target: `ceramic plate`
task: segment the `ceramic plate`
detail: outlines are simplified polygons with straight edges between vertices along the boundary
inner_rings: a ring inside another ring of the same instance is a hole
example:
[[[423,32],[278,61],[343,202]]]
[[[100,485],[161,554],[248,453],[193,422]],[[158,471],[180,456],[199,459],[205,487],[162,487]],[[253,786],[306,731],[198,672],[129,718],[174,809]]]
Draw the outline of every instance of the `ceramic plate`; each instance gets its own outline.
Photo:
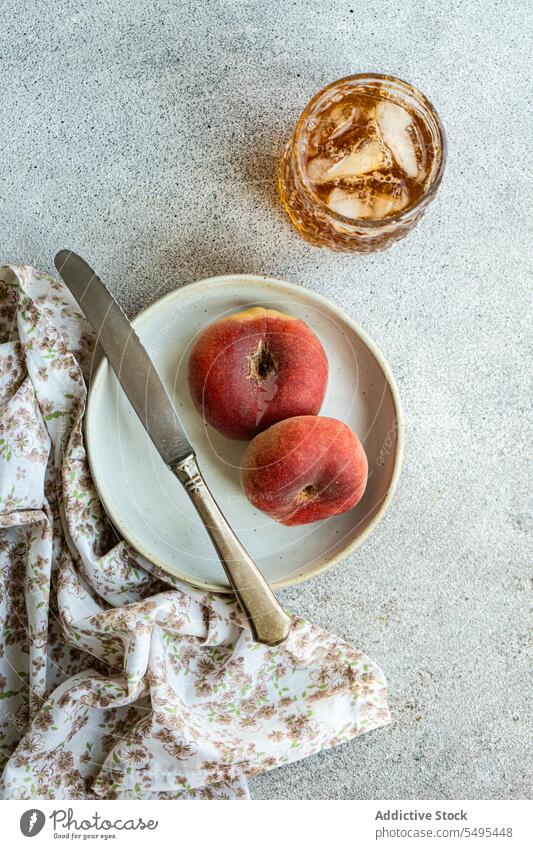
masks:
[[[363,542],[388,508],[400,471],[403,441],[402,419],[396,386],[388,365],[374,343],[347,315],[321,296],[298,285],[254,275],[226,275],[197,282],[171,292],[139,315],[133,323],[175,404],[206,479],[225,515],[269,582],[277,588],[309,578],[339,560]],[[284,527],[253,508],[242,494],[239,482],[239,461],[247,443],[228,440],[204,424],[189,400],[186,378],[188,353],[192,343],[209,322],[252,305],[271,307],[304,319],[317,334],[327,352],[330,366],[329,384],[321,414],[342,419],[358,433],[369,459],[369,481],[364,497],[354,509],[340,516],[298,527]],[[86,422],[86,438],[92,475],[103,503],[117,530],[136,550],[163,569],[200,588],[227,591],[229,586],[205,531],[180,484],[163,463],[128,402],[106,360],[102,361],[94,377],[89,397]]]

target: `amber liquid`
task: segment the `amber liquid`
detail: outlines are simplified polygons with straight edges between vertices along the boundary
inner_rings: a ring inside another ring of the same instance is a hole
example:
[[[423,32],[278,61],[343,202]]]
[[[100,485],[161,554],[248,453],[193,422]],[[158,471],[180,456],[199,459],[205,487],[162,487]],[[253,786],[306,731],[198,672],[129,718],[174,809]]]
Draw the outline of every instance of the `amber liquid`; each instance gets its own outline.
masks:
[[[425,193],[434,153],[431,133],[422,117],[397,100],[374,93],[354,92],[326,105],[308,120],[302,136],[302,164],[310,189],[333,213],[352,219],[383,220],[415,205]]]

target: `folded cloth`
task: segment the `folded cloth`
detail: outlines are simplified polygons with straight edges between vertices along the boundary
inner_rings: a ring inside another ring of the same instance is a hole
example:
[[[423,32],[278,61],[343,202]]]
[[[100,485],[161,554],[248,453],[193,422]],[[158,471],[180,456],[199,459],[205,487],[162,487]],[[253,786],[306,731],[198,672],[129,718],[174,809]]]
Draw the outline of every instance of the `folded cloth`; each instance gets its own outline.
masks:
[[[196,590],[166,575],[117,538],[101,506],[89,472],[82,432],[87,373],[95,339],[68,291],[58,281],[26,265],[0,269],[0,608],[3,622],[0,675],[0,739],[3,773],[0,789],[5,798],[248,798],[247,777],[337,745],[389,722],[385,679],[375,663],[343,640],[298,617],[285,643],[273,649],[254,643],[234,599]]]

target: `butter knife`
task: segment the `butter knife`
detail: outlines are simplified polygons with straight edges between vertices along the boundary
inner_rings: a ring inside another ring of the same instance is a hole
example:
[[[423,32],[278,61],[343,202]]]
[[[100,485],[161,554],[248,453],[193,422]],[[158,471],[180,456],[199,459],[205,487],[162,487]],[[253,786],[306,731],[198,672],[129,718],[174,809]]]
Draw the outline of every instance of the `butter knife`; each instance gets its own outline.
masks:
[[[55,257],[55,266],[85,315],[95,334],[129,401],[164,462],[186,489],[208,533],[240,605],[248,621],[254,638],[257,642],[272,646],[280,643],[287,637],[292,620],[280,605],[268,584],[233,532],[202,477],[194,451],[185,434],[171,400],[147,353],[123,311],[101,280],[83,259],[71,251],[62,250]]]

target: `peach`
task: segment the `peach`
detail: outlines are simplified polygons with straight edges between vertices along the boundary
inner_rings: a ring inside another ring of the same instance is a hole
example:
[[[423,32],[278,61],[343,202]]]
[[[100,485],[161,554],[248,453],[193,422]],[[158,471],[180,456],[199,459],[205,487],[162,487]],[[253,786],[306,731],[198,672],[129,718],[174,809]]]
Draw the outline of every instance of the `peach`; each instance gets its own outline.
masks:
[[[245,451],[241,464],[241,483],[246,496],[255,507],[285,525],[298,525],[312,522],[342,513],[357,505],[365,490],[368,474],[367,457],[358,437],[346,424],[334,418],[315,416],[298,416],[279,422],[254,438]]]
[[[293,416],[319,413],[326,389],[328,374],[327,358],[321,343],[304,321],[272,309],[254,307],[219,320],[207,327],[195,342],[190,355],[188,366],[189,389],[194,405],[205,421],[227,437],[241,440],[250,439],[277,422]]]

